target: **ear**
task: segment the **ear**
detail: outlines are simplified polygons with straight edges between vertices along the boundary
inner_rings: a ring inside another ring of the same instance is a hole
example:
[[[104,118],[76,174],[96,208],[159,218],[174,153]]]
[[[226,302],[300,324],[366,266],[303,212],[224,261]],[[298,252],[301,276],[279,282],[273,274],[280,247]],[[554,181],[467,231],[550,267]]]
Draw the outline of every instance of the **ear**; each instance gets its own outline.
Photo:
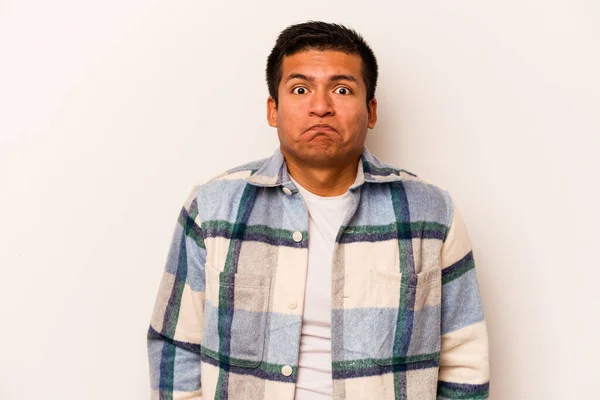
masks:
[[[377,101],[375,97],[373,99],[369,101],[368,106],[368,128],[372,129],[373,127],[374,129],[377,119]]]
[[[267,100],[267,118],[268,122],[271,127],[277,127],[277,106],[272,96],[269,96]]]

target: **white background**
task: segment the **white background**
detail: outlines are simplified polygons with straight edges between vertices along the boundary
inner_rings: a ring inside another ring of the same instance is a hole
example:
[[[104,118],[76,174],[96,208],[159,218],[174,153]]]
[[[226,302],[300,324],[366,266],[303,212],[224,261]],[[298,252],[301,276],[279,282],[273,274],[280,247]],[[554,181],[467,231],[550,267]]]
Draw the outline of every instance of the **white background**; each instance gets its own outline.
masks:
[[[472,240],[490,334],[493,400],[595,399],[598,393],[600,263],[595,248],[599,239],[600,59],[600,4],[595,1],[408,1],[375,3],[371,1],[229,2],[134,0],[74,1],[0,1],[0,399],[149,399],[145,334],[177,215],[192,186],[232,166],[270,155],[278,145],[275,130],[267,126],[265,115],[267,91],[264,76],[265,61],[278,33],[290,24],[312,19],[343,23],[361,32],[372,46],[380,62],[379,121],[368,141],[369,149],[384,160],[408,170],[450,191],[462,212]]]

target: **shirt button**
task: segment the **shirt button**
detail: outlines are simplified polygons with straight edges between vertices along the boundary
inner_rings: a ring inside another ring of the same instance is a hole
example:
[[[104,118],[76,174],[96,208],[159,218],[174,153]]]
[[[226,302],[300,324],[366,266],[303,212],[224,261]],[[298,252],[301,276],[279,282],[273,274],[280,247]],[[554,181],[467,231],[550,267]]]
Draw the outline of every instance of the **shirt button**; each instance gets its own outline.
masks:
[[[288,303],[288,308],[292,310],[296,309],[298,304],[297,301],[293,300],[290,300]]]
[[[293,240],[297,242],[301,242],[302,240],[303,235],[302,234],[300,231],[295,231],[293,234]]]
[[[282,367],[281,371],[284,376],[290,376],[292,373],[292,367],[288,365],[286,365]]]
[[[292,192],[289,188],[285,187],[282,188],[284,189],[282,189],[285,194],[287,195],[291,195],[292,193]]]

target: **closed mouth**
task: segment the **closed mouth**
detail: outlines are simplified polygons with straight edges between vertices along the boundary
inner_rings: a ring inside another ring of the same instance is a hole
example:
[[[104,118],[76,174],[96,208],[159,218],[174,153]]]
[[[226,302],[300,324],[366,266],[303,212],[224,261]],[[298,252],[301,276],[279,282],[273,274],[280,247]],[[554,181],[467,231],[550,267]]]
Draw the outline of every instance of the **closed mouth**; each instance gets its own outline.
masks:
[[[315,125],[308,129],[309,130],[327,130],[336,131],[336,129],[329,125],[323,124],[317,124],[319,125]]]

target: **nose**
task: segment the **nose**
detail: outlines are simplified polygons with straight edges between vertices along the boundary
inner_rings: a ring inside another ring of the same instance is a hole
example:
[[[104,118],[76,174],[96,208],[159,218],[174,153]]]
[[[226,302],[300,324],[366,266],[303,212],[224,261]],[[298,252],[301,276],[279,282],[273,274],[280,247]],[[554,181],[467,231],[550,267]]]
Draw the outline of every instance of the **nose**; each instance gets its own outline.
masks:
[[[311,98],[310,106],[309,111],[310,115],[315,115],[321,117],[334,114],[334,110],[333,105],[331,99],[329,95],[326,91],[315,91]]]

